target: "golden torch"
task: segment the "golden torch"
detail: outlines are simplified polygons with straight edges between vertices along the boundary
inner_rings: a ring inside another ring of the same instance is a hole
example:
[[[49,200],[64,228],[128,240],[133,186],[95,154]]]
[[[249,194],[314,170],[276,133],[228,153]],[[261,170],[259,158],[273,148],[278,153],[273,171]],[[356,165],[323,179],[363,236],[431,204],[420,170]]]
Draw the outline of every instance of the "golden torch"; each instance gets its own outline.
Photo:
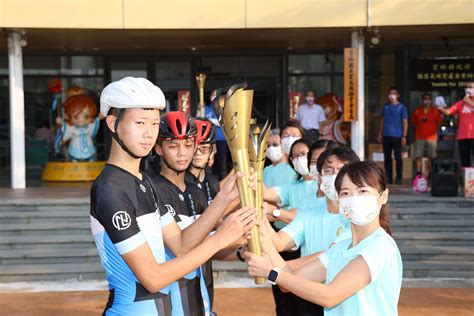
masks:
[[[236,172],[244,172],[245,176],[237,179],[240,201],[242,207],[250,206],[255,208],[255,196],[253,191],[249,185],[250,163],[249,158],[249,139],[253,94],[253,90],[244,90],[246,84],[242,84],[232,86],[225,95],[220,95],[219,90],[214,103],[214,109],[219,120],[230,150],[233,162],[234,168]],[[248,242],[249,251],[255,254],[261,256],[261,251],[258,228],[256,226],[251,229],[251,238]],[[263,278],[255,278],[256,284],[263,284],[266,280]]]
[[[199,102],[196,116],[200,116],[203,117],[205,116],[204,109],[205,102],[204,99],[204,88],[206,79],[206,75],[203,73],[199,73],[196,77],[196,81],[198,86],[199,92]]]

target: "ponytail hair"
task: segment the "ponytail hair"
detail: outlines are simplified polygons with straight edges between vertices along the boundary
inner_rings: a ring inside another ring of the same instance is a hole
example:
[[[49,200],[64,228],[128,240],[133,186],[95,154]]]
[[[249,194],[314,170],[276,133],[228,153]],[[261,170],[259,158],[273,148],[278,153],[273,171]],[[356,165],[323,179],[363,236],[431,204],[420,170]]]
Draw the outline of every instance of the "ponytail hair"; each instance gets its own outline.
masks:
[[[335,181],[335,187],[338,193],[340,192],[343,178],[347,175],[350,181],[359,187],[367,186],[369,187],[376,188],[379,194],[387,189],[384,170],[378,165],[371,161],[358,161],[346,164],[339,172]],[[390,235],[392,235],[390,227],[389,207],[388,204],[382,204],[379,216],[379,221],[382,228]]]

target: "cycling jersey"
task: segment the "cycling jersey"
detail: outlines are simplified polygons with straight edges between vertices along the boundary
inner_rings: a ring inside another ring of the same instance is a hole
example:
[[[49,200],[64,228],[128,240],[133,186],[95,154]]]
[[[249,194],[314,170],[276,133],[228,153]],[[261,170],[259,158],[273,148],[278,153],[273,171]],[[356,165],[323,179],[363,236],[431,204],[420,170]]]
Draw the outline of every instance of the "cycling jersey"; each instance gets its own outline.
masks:
[[[217,194],[220,190],[219,180],[206,168],[205,171],[205,176],[202,182],[190,172],[186,172],[185,180],[197,186],[204,194],[207,200],[208,205],[210,205]]]
[[[147,242],[157,262],[162,263],[166,261],[165,250],[162,235],[162,228],[172,223],[174,219],[164,206],[152,188],[150,179],[144,173],[142,181],[127,171],[108,163],[91,187],[91,208],[90,213],[91,229],[109,284],[109,299],[103,314],[108,315],[171,315],[172,310],[169,285],[155,293],[150,293],[139,281],[121,256],[134,250]]]
[[[187,183],[186,188],[183,192],[174,184],[165,177],[158,175],[153,180],[166,208],[174,217],[177,223],[182,230],[193,223],[204,211],[207,207],[207,201],[201,191],[194,185]],[[203,274],[200,267],[170,285],[170,292],[173,311],[173,315],[209,315],[211,306],[209,294],[206,287],[201,286],[205,279],[201,277]],[[167,260],[172,260],[175,256],[166,247],[166,252]]]

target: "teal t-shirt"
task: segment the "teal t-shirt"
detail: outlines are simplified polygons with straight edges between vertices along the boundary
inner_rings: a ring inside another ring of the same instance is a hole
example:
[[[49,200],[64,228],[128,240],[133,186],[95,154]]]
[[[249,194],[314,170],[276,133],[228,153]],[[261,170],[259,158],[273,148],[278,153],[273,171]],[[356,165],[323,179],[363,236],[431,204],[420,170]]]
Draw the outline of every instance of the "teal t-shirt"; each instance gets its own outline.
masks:
[[[310,180],[308,181],[300,181],[294,182],[287,184],[274,187],[280,197],[280,201],[279,205],[283,208],[289,210],[294,208],[298,209],[297,212],[302,212],[300,211],[307,207],[317,206],[317,197],[316,195],[318,186],[316,180]],[[275,222],[275,226],[280,229],[286,226],[286,224],[279,222]]]
[[[281,230],[286,233],[291,237],[297,247],[301,247],[301,256],[307,256],[317,252],[326,250],[335,242],[342,239],[351,238],[351,233],[350,222],[339,213],[335,214],[329,213],[327,209],[326,197],[317,198],[317,207],[305,208],[298,212],[292,222]]]
[[[401,256],[398,248],[393,238],[384,231],[383,228],[379,228],[353,248],[349,248],[352,242],[352,239],[341,240],[318,257],[327,270],[326,283],[332,282],[339,272],[351,261],[361,255],[369,267],[371,278],[371,282],[361,290],[349,298],[332,308],[325,308],[324,313],[325,316],[341,315],[372,315],[376,316],[381,315],[398,315],[397,307],[401,288],[403,269]]]
[[[317,207],[318,203],[316,194],[318,188],[316,180],[310,180],[308,181],[300,181],[287,184],[286,185],[276,186],[274,188],[277,192],[280,198],[280,205],[286,209],[309,207],[313,206]]]
[[[263,180],[266,187],[269,188],[271,187],[285,185],[296,181],[296,177],[297,175],[295,171],[291,167],[288,163],[284,162],[276,165],[270,165],[264,168],[263,173]]]

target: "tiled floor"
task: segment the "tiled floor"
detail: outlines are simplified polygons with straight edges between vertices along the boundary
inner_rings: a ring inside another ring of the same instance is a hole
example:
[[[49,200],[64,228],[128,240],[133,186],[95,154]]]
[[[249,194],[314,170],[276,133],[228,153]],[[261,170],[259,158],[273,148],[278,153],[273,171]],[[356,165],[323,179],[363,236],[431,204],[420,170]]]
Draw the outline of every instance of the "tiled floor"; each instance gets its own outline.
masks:
[[[99,315],[105,303],[108,293],[102,292],[57,292],[35,293],[0,293],[0,309],[3,315],[36,315],[40,316],[67,315]],[[399,305],[399,316],[433,315],[439,316],[464,315],[469,316],[474,315],[474,289],[422,288],[403,288]],[[274,315],[273,311],[274,307],[271,289],[217,289],[215,297],[215,309],[219,316],[230,316],[253,315],[257,316]]]

